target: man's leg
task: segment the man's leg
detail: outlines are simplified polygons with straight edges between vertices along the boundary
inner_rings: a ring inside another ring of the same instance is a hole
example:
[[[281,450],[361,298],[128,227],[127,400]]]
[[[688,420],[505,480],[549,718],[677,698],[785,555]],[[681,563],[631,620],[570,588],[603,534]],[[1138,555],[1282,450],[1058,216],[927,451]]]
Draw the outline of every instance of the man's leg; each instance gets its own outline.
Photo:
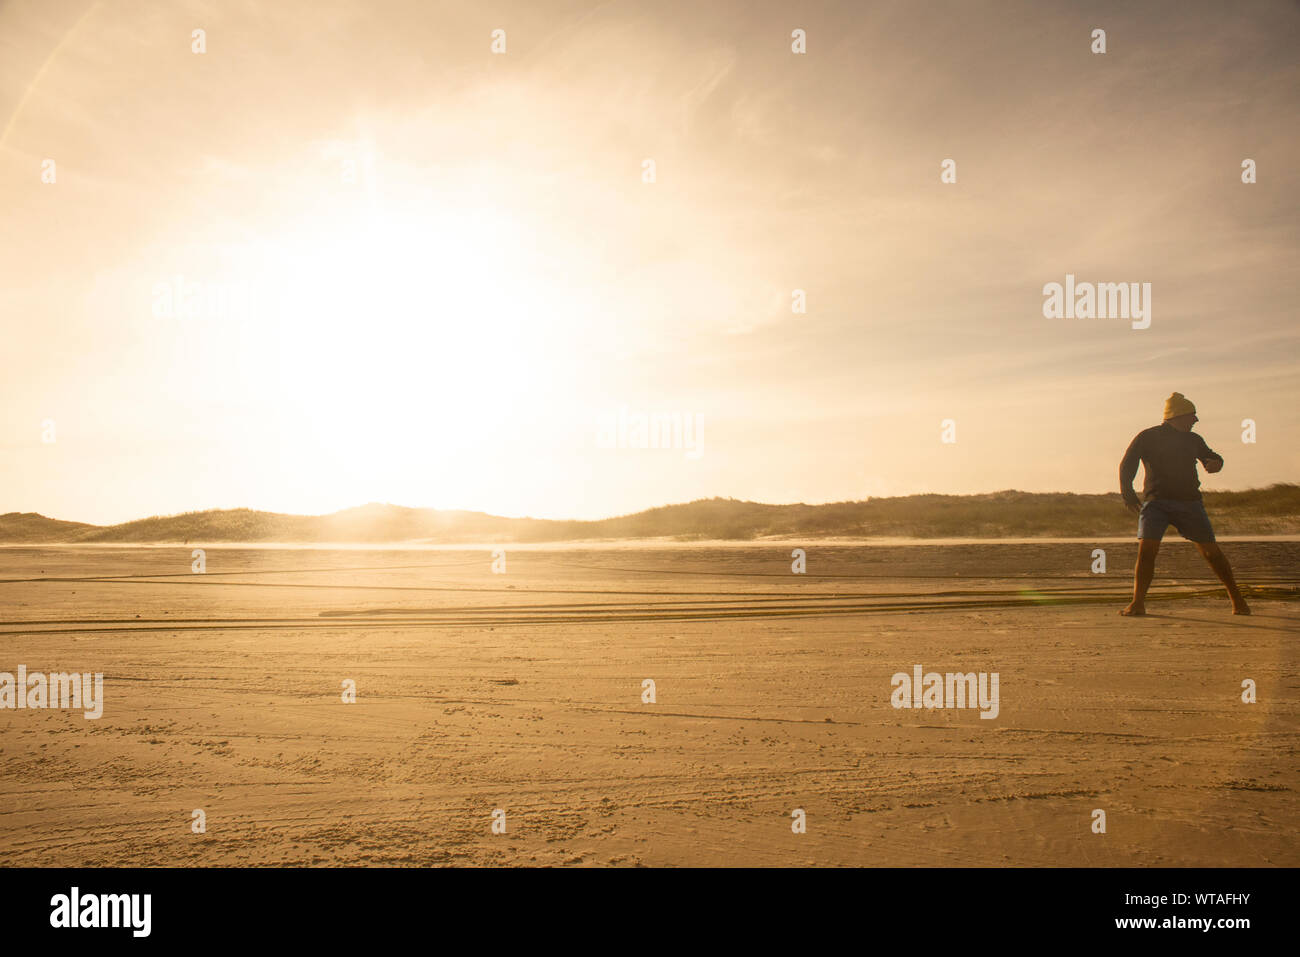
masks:
[[[1138,558],[1135,568],[1133,602],[1119,613],[1125,616],[1145,616],[1144,600],[1153,578],[1156,556],[1160,546],[1160,538],[1141,538],[1139,542]]]
[[[1233,606],[1233,615],[1249,615],[1251,612],[1237,585],[1228,560],[1216,542],[1196,542],[1196,547],[1213,569],[1220,580],[1226,587]]]

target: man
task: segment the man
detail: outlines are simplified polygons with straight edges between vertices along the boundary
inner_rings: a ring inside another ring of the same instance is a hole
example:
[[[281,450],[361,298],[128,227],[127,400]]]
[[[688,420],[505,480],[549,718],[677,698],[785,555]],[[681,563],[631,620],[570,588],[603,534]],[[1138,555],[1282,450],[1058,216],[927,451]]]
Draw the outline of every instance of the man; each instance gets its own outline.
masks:
[[[1165,530],[1171,523],[1185,539],[1192,541],[1226,587],[1236,616],[1251,613],[1234,579],[1230,564],[1215,540],[1210,521],[1201,500],[1196,465],[1198,459],[1209,474],[1222,470],[1223,458],[1211,450],[1201,436],[1190,431],[1198,420],[1194,404],[1176,391],[1166,400],[1162,424],[1142,431],[1133,439],[1121,462],[1119,472],[1121,493],[1128,508],[1139,515],[1139,551],[1135,574],[1133,601],[1120,614],[1127,616],[1145,615],[1144,600],[1154,573],[1155,558]],[[1144,486],[1141,504],[1132,487],[1139,460],[1144,464]]]

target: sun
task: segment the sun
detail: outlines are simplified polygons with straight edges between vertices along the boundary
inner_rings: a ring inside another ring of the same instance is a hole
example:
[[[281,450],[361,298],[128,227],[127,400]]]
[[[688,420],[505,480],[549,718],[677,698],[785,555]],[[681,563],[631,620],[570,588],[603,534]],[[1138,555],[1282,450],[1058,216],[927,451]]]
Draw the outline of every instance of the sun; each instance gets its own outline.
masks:
[[[259,243],[257,295],[259,334],[274,362],[250,365],[249,389],[262,391],[298,452],[326,463],[319,481],[339,485],[337,494],[324,499],[346,501],[360,488],[387,488],[389,478],[407,480],[415,472],[437,473],[446,461],[472,461],[493,450],[504,423],[523,405],[544,401],[561,355],[554,352],[555,298],[532,264],[522,226],[501,210],[478,208],[471,213],[423,215],[386,208],[332,222],[316,222]]]

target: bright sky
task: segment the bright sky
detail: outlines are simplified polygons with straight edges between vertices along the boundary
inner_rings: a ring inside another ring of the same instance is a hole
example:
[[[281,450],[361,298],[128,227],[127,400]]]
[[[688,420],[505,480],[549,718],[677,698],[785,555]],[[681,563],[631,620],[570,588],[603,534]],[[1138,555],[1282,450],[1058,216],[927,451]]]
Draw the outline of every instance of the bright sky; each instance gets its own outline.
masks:
[[[715,494],[771,502],[819,502],[931,491],[1109,491],[1131,435],[1159,420],[1164,397],[1178,389],[1199,405],[1200,431],[1227,462],[1205,488],[1241,488],[1300,479],[1297,304],[1300,292],[1300,7],[1293,3],[993,3],[561,2],[179,2],[0,0],[0,508],[99,523],[219,506],[319,513],[373,501],[544,517],[596,518]],[[1077,281],[1152,283],[1152,320],[1043,318],[1044,284]],[[697,427],[691,448],[639,448],[601,436],[621,408],[626,416],[675,414]],[[1242,160],[1255,160],[1258,182],[1242,184]],[[1091,53],[1093,29],[1106,30],[1106,53]],[[793,30],[806,30],[806,54],[791,52]],[[940,182],[943,160],[956,161],[956,183]],[[1257,442],[1242,443],[1245,418],[1256,421]],[[942,442],[942,420],[954,420],[956,442]],[[793,312],[794,289],[806,291],[806,313]]]

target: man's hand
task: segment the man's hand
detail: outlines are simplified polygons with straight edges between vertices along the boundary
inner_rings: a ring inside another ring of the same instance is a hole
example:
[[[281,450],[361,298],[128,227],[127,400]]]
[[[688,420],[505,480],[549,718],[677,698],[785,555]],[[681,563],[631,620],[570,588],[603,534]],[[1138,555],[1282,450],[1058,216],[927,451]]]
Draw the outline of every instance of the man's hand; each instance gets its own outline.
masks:
[[[1135,514],[1139,514],[1141,510],[1141,504],[1135,500],[1125,501],[1126,508]]]
[[[1218,458],[1207,458],[1201,461],[1207,473],[1213,474],[1219,472],[1223,467],[1224,463],[1222,459]]]

